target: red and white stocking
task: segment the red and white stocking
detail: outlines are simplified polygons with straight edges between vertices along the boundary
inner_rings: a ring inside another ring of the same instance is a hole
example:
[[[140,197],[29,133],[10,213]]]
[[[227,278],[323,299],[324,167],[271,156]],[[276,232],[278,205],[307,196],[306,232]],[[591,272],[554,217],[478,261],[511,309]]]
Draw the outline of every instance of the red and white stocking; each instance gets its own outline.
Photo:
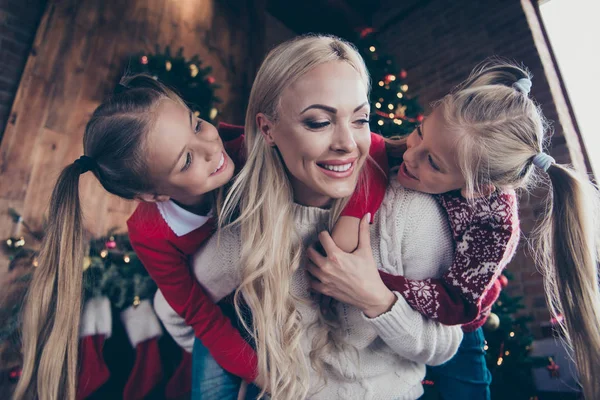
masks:
[[[89,396],[101,387],[108,380],[110,373],[104,361],[102,350],[105,339],[110,338],[112,331],[112,319],[110,301],[106,296],[92,298],[86,301],[83,310],[80,327],[79,356],[80,371],[78,377],[77,400],[82,400]]]
[[[166,387],[166,399],[173,400],[187,397],[188,399],[191,392],[192,359],[192,354],[182,349],[181,348],[182,356],[181,362],[169,380]]]
[[[162,330],[159,322],[149,301],[144,299],[138,306],[131,306],[123,311],[120,316],[121,320],[129,338],[131,344],[136,350],[136,356],[134,366],[124,389],[123,400],[138,400],[146,397],[162,379],[163,373],[158,344],[158,340],[162,334]]]

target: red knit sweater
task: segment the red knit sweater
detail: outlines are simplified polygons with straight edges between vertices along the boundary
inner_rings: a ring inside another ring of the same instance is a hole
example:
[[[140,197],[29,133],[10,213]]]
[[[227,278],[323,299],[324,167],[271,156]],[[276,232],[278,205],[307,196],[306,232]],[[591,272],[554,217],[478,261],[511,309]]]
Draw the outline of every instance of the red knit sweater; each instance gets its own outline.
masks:
[[[189,266],[189,259],[213,233],[215,228],[215,221],[211,218],[202,225],[186,234],[177,236],[154,203],[140,203],[127,223],[131,243],[136,253],[172,308],[185,319],[186,323],[194,329],[195,334],[209,351],[217,363],[229,372],[250,382],[256,378],[257,364],[255,352],[214,302],[210,298],[195,278]],[[242,165],[243,128],[222,124],[219,127],[219,132],[224,141],[225,147],[237,168]]]

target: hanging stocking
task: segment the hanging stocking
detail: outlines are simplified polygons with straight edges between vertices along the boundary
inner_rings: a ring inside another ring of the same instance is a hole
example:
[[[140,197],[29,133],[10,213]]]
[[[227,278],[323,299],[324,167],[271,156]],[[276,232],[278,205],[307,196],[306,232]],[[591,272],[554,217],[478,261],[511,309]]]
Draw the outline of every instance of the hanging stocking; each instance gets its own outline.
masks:
[[[148,300],[143,300],[136,306],[130,306],[121,313],[121,320],[129,338],[131,344],[136,350],[136,356],[134,366],[124,389],[123,400],[140,400],[146,397],[162,379],[163,374],[159,351],[158,340],[162,333],[162,329],[150,303]]]
[[[80,369],[78,378],[77,399],[80,400],[84,399],[100,388],[109,378],[109,371],[104,361],[102,350],[105,339],[110,338],[112,331],[112,320],[110,303],[108,298],[104,296],[92,298],[86,301],[83,310],[80,329],[79,352],[79,359]]]
[[[191,382],[192,360],[192,354],[182,349],[182,359],[179,365],[167,383],[166,392],[166,398],[170,400],[173,399],[179,399],[185,397],[189,398],[189,394],[191,391]]]

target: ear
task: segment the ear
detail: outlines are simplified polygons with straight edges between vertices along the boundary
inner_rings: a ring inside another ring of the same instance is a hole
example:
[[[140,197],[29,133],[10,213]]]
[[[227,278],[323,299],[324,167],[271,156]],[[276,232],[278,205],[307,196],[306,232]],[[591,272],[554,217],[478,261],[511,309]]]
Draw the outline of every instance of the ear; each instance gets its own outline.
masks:
[[[256,123],[260,132],[267,143],[271,146],[276,146],[276,144],[273,135],[273,124],[269,118],[263,113],[258,113],[256,117]]]
[[[153,203],[168,201],[170,198],[170,196],[164,195],[153,194],[145,193],[146,194],[141,194],[137,196],[136,195],[136,199],[142,201],[142,202]]]

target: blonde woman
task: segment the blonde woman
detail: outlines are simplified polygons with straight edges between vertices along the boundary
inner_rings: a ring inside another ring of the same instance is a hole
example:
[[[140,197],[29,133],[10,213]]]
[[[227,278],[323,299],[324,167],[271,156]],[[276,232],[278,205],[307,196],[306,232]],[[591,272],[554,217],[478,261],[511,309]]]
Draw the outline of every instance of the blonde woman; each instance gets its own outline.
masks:
[[[347,199],[355,189],[368,154],[370,144],[368,91],[369,79],[362,59],[351,45],[334,37],[308,36],[282,44],[269,54],[258,73],[250,97],[246,121],[247,163],[234,182],[223,208],[220,234],[205,245],[194,259],[194,273],[216,302],[235,290],[237,307],[240,314],[242,298],[252,313],[251,334],[256,342],[259,370],[258,380],[274,399],[417,399],[423,392],[421,384],[426,365],[442,364],[454,355],[462,338],[460,327],[447,327],[423,317],[383,284],[377,268],[396,274],[408,274],[417,279],[441,275],[452,261],[452,243],[449,229],[442,211],[430,196],[406,190],[393,182],[388,190],[386,201],[371,227],[374,260],[365,229],[358,252],[373,261],[351,271],[355,284],[348,303],[336,303],[333,315],[322,315],[318,302],[311,293],[305,251],[316,240],[319,232],[332,227]],[[176,316],[157,298],[156,309],[169,330],[179,329]],[[185,341],[186,334],[179,331],[178,340]]]

